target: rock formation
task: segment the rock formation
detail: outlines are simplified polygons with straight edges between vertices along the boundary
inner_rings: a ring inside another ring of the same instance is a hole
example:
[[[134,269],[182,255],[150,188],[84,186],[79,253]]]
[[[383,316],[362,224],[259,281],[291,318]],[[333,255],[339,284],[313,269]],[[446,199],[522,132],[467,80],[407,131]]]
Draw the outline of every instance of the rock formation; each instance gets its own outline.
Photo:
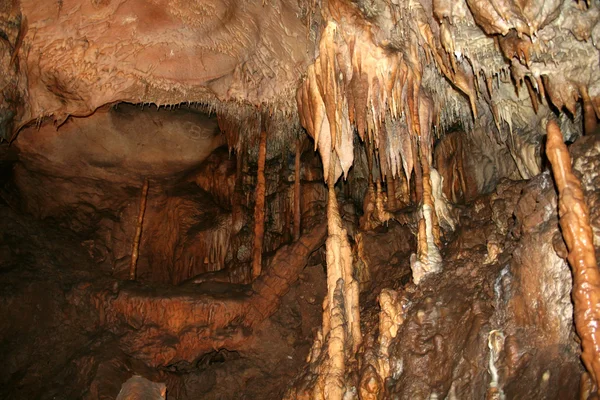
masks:
[[[265,0],[151,1],[129,0],[0,0],[0,257],[0,354],[6,366],[0,374],[0,398],[116,398],[122,386],[134,395],[147,389],[169,399],[288,398],[344,399],[597,398],[600,394],[599,284],[600,203],[598,119],[600,115],[600,4],[595,0],[409,0]]]

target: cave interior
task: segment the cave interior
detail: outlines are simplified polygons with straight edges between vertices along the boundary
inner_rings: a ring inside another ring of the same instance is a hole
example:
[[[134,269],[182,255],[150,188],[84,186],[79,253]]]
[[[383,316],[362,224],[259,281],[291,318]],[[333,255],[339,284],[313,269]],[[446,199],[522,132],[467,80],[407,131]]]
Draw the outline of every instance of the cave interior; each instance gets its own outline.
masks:
[[[600,161],[600,0],[0,0],[0,357],[0,399],[213,399],[410,400],[459,399],[598,399],[600,395]]]

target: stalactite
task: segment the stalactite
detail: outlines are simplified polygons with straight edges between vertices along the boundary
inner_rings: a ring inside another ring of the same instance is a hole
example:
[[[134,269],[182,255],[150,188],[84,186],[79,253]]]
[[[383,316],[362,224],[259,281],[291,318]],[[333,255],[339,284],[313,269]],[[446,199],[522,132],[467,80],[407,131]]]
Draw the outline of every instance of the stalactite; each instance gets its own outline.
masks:
[[[429,132],[431,120],[431,114],[430,105],[424,102],[420,102],[420,108],[417,110],[419,122],[414,124],[414,130],[420,133],[424,140],[420,143],[419,150],[419,162],[414,164],[420,164],[422,173],[421,182],[422,187],[421,216],[418,227],[418,242],[417,257],[411,257],[411,267],[413,275],[413,280],[417,285],[426,275],[441,271],[441,255],[438,248],[440,241],[439,225],[437,223],[437,219],[431,183],[430,172],[430,151]]]
[[[282,239],[283,243],[288,243],[293,240],[294,234],[292,225],[293,213],[293,204],[294,198],[293,187],[292,190],[287,190],[285,195],[280,197],[280,204],[278,210],[279,211],[283,212],[283,218],[275,218],[278,219],[283,219],[282,235]]]
[[[400,195],[400,199],[401,204],[399,208],[410,205],[410,185],[408,180],[406,174],[400,174],[398,178],[396,188],[398,192],[399,189]]]
[[[597,329],[600,325],[600,273],[598,269],[593,240],[593,236],[589,220],[589,211],[585,201],[580,182],[572,172],[570,157],[558,124],[553,119],[547,123],[547,154],[551,164],[553,173],[559,194],[559,215],[562,232],[569,251],[568,260],[572,268],[574,277],[572,294],[574,302],[575,325],[582,342],[582,360],[595,386],[593,392],[597,392],[600,381],[600,333]]]
[[[294,235],[294,240],[298,240],[300,236],[301,230],[301,175],[301,165],[300,161],[301,157],[302,143],[299,138],[296,142],[295,167],[294,195]]]
[[[266,187],[265,174],[266,152],[266,129],[262,129],[260,137],[258,160],[257,183],[255,191],[254,233],[254,238],[252,258],[252,278],[255,279],[261,274],[262,266],[262,252],[264,236],[265,216],[265,201]]]
[[[148,190],[149,186],[149,182],[147,178],[144,181],[142,190],[139,210],[132,250],[130,266],[129,279],[134,281],[136,278],[136,274],[137,262],[139,255],[139,248],[142,230],[143,221],[146,208]]]
[[[392,210],[396,210],[397,208],[396,191],[396,181],[394,177],[390,176],[387,180],[387,199],[388,199],[387,203],[388,209]]]
[[[234,191],[232,201],[232,234],[235,235],[241,230],[244,224],[244,213],[242,206],[244,196],[243,189],[243,180],[244,172],[243,167],[244,163],[245,151],[239,149],[236,153],[236,166]]]
[[[594,133],[597,127],[597,118],[595,110],[586,88],[583,85],[580,89],[581,96],[583,104],[584,131],[585,134],[590,134]]]
[[[373,155],[372,150],[371,143],[367,140],[364,147],[367,158],[368,174],[368,182],[370,186],[373,184]]]
[[[422,156],[423,180],[422,178],[423,186],[423,215],[429,214],[429,211],[425,211],[426,208],[431,210],[431,227],[434,243],[438,248],[440,245],[440,235],[438,218],[436,212],[435,199],[433,195],[433,190],[431,176],[430,165]]]
[[[439,224],[435,204],[432,187],[430,172],[432,161],[432,153],[431,149],[432,145],[431,129],[433,118],[433,104],[430,98],[422,94],[419,97],[419,106],[417,110],[418,116],[419,124],[415,126],[415,130],[420,134],[420,143],[419,147],[423,178],[423,203],[431,207],[431,218],[432,230],[436,247],[441,247]]]
[[[443,189],[444,180],[433,166],[430,170],[430,174],[432,189],[432,194],[434,201],[436,214],[440,224],[444,223],[445,229],[453,231],[456,227],[456,223],[453,211],[452,206],[445,196]]]
[[[415,138],[411,136],[411,141],[414,161],[413,163],[414,167],[415,179],[414,178],[415,188],[415,202],[420,203],[423,198],[423,181],[422,168],[421,163],[418,156],[418,151],[416,142]]]
[[[434,232],[434,206],[432,206],[431,193],[431,188],[430,183],[424,183],[423,189],[424,197],[421,208],[421,216],[418,227],[418,242],[417,257],[411,257],[411,267],[413,275],[413,280],[417,285],[426,276],[432,273],[441,271],[441,256],[436,243]],[[429,182],[429,177],[424,178],[422,182]]]

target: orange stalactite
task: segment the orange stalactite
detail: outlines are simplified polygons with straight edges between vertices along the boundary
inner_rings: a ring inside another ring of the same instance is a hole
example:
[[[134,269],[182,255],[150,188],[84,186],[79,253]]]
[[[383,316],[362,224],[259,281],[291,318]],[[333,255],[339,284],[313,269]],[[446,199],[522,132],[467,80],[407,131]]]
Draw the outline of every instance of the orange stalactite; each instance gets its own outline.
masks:
[[[298,240],[300,236],[301,228],[301,184],[300,180],[301,178],[300,174],[301,170],[300,162],[301,154],[302,143],[299,138],[296,143],[295,168],[294,195],[294,240]]]
[[[597,118],[595,110],[592,102],[589,96],[587,89],[583,85],[580,89],[580,92],[583,103],[584,132],[587,135],[594,133],[597,127]]]
[[[143,221],[146,208],[149,183],[148,179],[146,178],[143,185],[140,204],[134,240],[132,248],[132,252],[130,265],[129,280],[135,280],[136,278],[137,261],[139,256],[139,249],[140,241],[142,230]]]
[[[575,326],[582,343],[582,360],[595,386],[592,392],[596,394],[600,380],[600,332],[598,328],[600,324],[600,273],[598,269],[593,241],[593,235],[589,220],[589,211],[584,199],[580,181],[572,172],[571,161],[567,148],[563,141],[563,136],[557,123],[552,120],[547,123],[547,143],[546,148],[559,194],[559,213],[561,229],[569,252],[568,259],[573,271],[573,286],[572,295],[574,302]]]
[[[266,152],[266,130],[262,129],[260,137],[258,160],[257,183],[255,191],[254,233],[253,253],[252,262],[252,276],[253,280],[260,276],[262,268],[262,252],[264,236],[265,214],[265,199],[266,187],[265,174]]]
[[[244,220],[242,205],[244,197],[243,189],[244,161],[244,151],[236,151],[236,163],[235,184],[232,201],[232,225],[233,227],[232,232],[236,233],[241,231]]]
[[[394,177],[390,175],[387,179],[387,203],[388,209],[393,210],[397,209],[396,192],[396,182]]]
[[[423,199],[423,182],[422,184],[423,179],[421,162],[418,158],[418,151],[415,137],[411,137],[411,141],[413,156],[416,159],[413,161],[415,177],[415,202],[418,203]]]
[[[430,206],[435,211],[435,207],[434,198],[432,192],[432,187],[430,173],[430,167],[428,162],[425,157],[426,156],[421,156],[423,175],[422,181],[423,187],[423,204]],[[435,242],[438,247],[441,246],[440,231],[438,219],[436,213],[432,211],[432,226]]]

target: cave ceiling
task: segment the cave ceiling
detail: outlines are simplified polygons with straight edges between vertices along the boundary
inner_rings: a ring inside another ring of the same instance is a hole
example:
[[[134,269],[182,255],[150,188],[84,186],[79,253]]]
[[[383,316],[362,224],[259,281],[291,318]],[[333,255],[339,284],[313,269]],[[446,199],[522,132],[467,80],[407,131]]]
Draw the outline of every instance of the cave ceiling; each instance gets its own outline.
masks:
[[[236,125],[225,120],[253,120],[267,109],[271,117],[278,116],[289,127],[304,126],[320,151],[327,179],[330,164],[335,178],[347,173],[353,162],[353,138],[355,133],[378,148],[383,175],[405,173],[408,178],[417,159],[417,146],[430,161],[432,141],[456,125],[467,131],[482,130],[508,147],[524,179],[539,173],[539,141],[544,131],[544,122],[551,113],[561,113],[562,127],[567,140],[595,127],[600,108],[600,77],[598,57],[600,7],[596,1],[553,0],[369,1],[331,0],[327,1],[267,0],[262,2],[230,1],[53,1],[4,1],[0,6],[2,39],[0,43],[3,94],[0,106],[2,137],[8,141],[26,125],[50,120],[58,127],[70,116],[86,116],[105,105],[120,102],[166,106],[195,103],[218,115],[222,129]],[[277,137],[285,128],[273,122],[270,137]],[[244,126],[260,127],[261,123],[249,123]]]

